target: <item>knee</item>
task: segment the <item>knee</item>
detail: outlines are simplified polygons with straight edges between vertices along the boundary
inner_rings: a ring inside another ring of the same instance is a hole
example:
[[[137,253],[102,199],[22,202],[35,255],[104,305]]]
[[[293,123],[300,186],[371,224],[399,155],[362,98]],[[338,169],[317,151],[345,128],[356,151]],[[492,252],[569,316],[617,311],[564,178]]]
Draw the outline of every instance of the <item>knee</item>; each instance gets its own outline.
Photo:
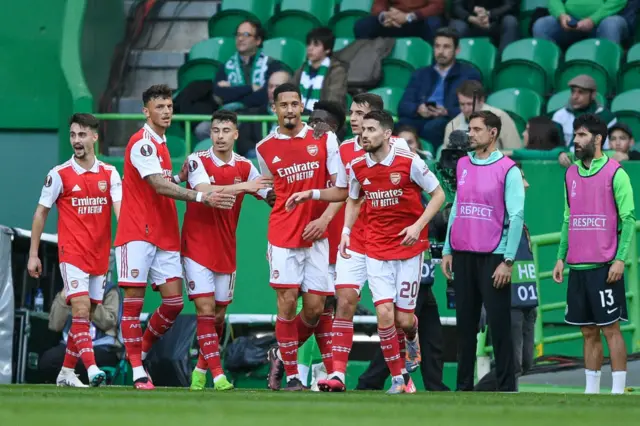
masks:
[[[412,313],[396,311],[395,316],[395,323],[396,327],[405,330],[409,330],[413,328],[415,319],[414,314]]]
[[[532,30],[534,38],[538,38],[549,39],[552,32],[556,31],[560,26],[556,19],[552,16],[547,16],[538,19],[535,22]]]
[[[212,298],[199,298],[195,300],[196,312],[198,316],[215,316],[215,303]]]
[[[384,303],[376,306],[376,311],[378,322],[379,327],[386,328],[392,326],[395,322],[393,304],[391,303]]]
[[[377,16],[367,16],[357,21],[354,25],[354,34],[356,39],[368,39],[375,38],[377,32],[380,25],[379,21]]]
[[[355,313],[357,306],[357,293],[351,289],[347,289],[350,291],[345,291],[339,290],[337,293],[337,308],[336,317],[343,319],[352,319]]]
[[[449,23],[449,27],[453,29],[457,32],[460,37],[464,37],[468,29],[468,25],[463,21],[462,20],[454,19]]]
[[[282,290],[278,291],[277,295],[278,315],[282,316],[284,320],[285,319],[291,319],[295,317],[297,300],[297,289],[290,290]]]
[[[305,300],[302,311],[305,321],[310,324],[314,324],[317,322],[324,310],[324,298],[318,299],[314,298],[311,300]]]
[[[503,17],[501,25],[503,30],[517,30],[518,26],[518,21],[515,16],[511,15],[507,15]]]
[[[226,308],[221,309],[218,307],[216,307],[214,317],[215,315],[215,323],[218,324],[224,324],[225,320],[226,312]]]
[[[585,341],[593,343],[594,342],[600,340],[600,329],[597,327],[593,326],[591,327],[583,327],[582,329],[582,333],[585,340]]]
[[[80,297],[72,298],[70,302],[72,310],[72,316],[85,319],[90,319],[91,304],[90,300],[88,296],[84,296]]]
[[[615,323],[604,327],[602,327],[602,332],[607,340],[608,341],[612,338],[622,334],[617,323]]]
[[[611,41],[617,42],[621,41],[621,35],[623,31],[627,28],[627,23],[623,17],[616,15],[610,16],[601,21],[597,28],[597,36],[601,36],[604,38],[615,38]]]

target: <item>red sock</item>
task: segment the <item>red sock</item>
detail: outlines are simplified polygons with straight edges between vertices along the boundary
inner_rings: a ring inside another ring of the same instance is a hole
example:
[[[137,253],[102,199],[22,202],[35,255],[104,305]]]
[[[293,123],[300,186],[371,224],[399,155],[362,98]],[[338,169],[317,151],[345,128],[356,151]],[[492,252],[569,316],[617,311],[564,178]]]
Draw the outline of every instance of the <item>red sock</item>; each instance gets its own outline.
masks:
[[[333,372],[332,347],[333,308],[327,308],[322,314],[314,331],[316,341],[322,357],[322,360],[328,373]]]
[[[224,340],[224,323],[218,323],[216,322],[215,326],[216,332],[219,338]]]
[[[413,341],[415,338],[417,333],[418,327],[418,320],[417,316],[414,315],[414,323],[413,327],[409,330],[405,331],[407,339]]]
[[[297,358],[298,346],[298,335],[295,320],[287,320],[277,317],[276,321],[275,332],[276,337],[279,347],[285,370],[287,376],[293,376],[298,374]]]
[[[73,336],[71,332],[68,333],[66,349],[63,363],[63,367],[73,369],[75,369],[79,356],[78,351],[74,342]]]
[[[346,373],[347,363],[352,345],[354,332],[353,329],[353,320],[351,320],[336,318],[333,323],[332,330],[332,349],[333,371],[334,372]]]
[[[199,351],[199,354],[196,366],[196,368],[201,370],[206,371],[208,368],[208,364],[203,355],[201,351]]]
[[[173,297],[163,298],[161,304],[150,319],[144,334],[142,342],[142,352],[148,353],[156,341],[169,330],[171,326],[180,313],[183,307],[183,301],[182,296],[171,296]]]
[[[121,321],[121,330],[126,351],[130,363],[133,368],[142,366],[141,354],[142,342],[142,332],[140,322],[140,315],[142,311],[144,298],[127,298],[125,297],[123,301],[123,311]]]
[[[293,321],[295,325],[297,331],[298,341],[298,346],[302,346],[314,332],[316,326],[312,326],[306,323],[302,318],[300,314],[298,314]]]
[[[402,375],[402,369],[404,364],[404,360],[400,359],[398,338],[395,326],[392,326],[387,328],[378,328],[378,332],[383,355],[392,376],[394,377]]]
[[[405,334],[404,330],[400,328],[396,328],[396,330],[399,346],[399,352],[400,358],[401,360],[405,360],[406,356],[406,347]]]
[[[220,375],[224,374],[221,364],[220,358],[218,338],[215,328],[215,316],[197,316],[197,338],[201,353],[214,378]]]
[[[96,365],[91,336],[90,331],[90,324],[88,319],[77,317],[73,317],[70,333],[73,334],[73,339],[79,355],[86,369],[87,369],[91,366]]]

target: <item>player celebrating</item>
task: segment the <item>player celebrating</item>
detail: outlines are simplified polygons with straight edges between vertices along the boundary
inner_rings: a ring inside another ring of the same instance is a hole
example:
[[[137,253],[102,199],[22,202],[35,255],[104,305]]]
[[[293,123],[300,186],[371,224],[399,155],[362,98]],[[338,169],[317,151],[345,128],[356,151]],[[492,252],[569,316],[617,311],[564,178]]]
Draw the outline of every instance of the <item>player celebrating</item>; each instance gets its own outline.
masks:
[[[154,85],[143,93],[143,111],[148,120],[145,126],[131,137],[125,151],[122,212],[115,241],[119,285],[124,288],[123,313],[121,323],[124,344],[133,370],[134,388],[148,390],[155,389],[142,364],[153,343],[169,329],[183,308],[182,294],[179,228],[175,200],[203,203],[209,206],[230,209],[233,204],[235,195],[212,191],[205,193],[179,187],[176,182],[186,179],[184,171],[172,178],[171,159],[166,143],[165,131],[170,126],[173,113],[172,92],[166,85]],[[162,298],[162,303],[150,319],[143,338],[139,318],[142,310],[147,279],[159,288]]]
[[[419,156],[392,146],[390,142],[393,120],[388,113],[381,111],[371,111],[363,117],[362,147],[367,154],[352,161],[349,182],[347,208],[340,250],[342,257],[349,258],[351,228],[357,219],[362,190],[368,214],[365,232],[367,245],[365,249],[367,276],[378,318],[378,331],[384,356],[392,376],[392,386],[387,393],[394,394],[405,392],[406,388],[402,372],[404,361],[400,356],[400,349],[396,327],[411,332],[416,326],[414,312],[420,278],[423,252],[428,248],[427,225],[443,204],[445,197],[437,179]],[[337,187],[326,190],[309,191],[292,196],[286,204],[291,209],[295,204],[311,199],[335,202],[345,197],[346,189]],[[426,208],[422,208],[420,197],[422,189],[432,196]],[[344,390],[343,382],[335,385],[336,390]],[[326,383],[329,390],[334,389],[334,383]],[[333,377],[327,382],[331,382],[339,378]]]
[[[203,390],[206,380],[206,368],[211,369],[215,390],[231,390],[234,386],[226,379],[221,366],[218,340],[222,332],[227,307],[233,299],[236,270],[236,230],[244,194],[239,194],[232,209],[228,210],[212,209],[199,204],[191,203],[187,205],[182,230],[182,250],[183,264],[189,299],[195,303],[197,315],[197,338],[200,348],[198,363],[192,374],[191,390]],[[212,149],[191,154],[188,158],[188,186],[198,191],[206,191],[212,182],[218,185],[231,185],[240,190],[256,193],[273,205],[274,197],[267,197],[271,190],[263,189],[265,182],[270,184],[271,180],[264,179],[249,160],[234,153],[233,146],[238,137],[237,116],[235,112],[220,110],[213,114],[211,128]]]
[[[77,113],[70,118],[70,141],[75,153],[70,160],[54,168],[48,173],[34,217],[27,272],[34,278],[39,278],[42,272],[42,266],[38,255],[40,240],[49,211],[54,203],[58,206],[58,244],[60,268],[67,302],[71,305],[72,321],[63,365],[56,381],[57,386],[86,387],[77,377],[74,370],[79,356],[86,368],[91,386],[99,386],[107,377],[96,365],[90,331],[90,313],[94,305],[102,303],[109,262],[111,239],[111,208],[119,217],[122,188],[120,176],[114,167],[97,160],[94,150],[94,145],[98,138],[98,120],[90,114]]]
[[[328,278],[328,242],[324,233],[321,239],[313,241],[304,238],[305,227],[312,221],[321,216],[326,207],[326,203],[310,203],[292,213],[285,210],[285,202],[294,192],[317,188],[325,188],[329,179],[333,184],[339,168],[338,145],[335,134],[327,133],[316,139],[308,126],[300,120],[303,107],[298,86],[287,83],[275,88],[273,109],[278,117],[279,127],[256,146],[256,151],[262,174],[274,178],[275,204],[270,216],[268,230],[268,255],[270,266],[270,283],[277,293],[277,307],[276,334],[287,377],[287,391],[300,391],[304,389],[298,375],[297,354],[299,342],[303,344],[314,331],[321,353],[329,353],[331,341],[331,321],[320,321],[326,297],[334,294]],[[296,302],[299,290],[303,291],[303,307],[300,315],[296,315]]]

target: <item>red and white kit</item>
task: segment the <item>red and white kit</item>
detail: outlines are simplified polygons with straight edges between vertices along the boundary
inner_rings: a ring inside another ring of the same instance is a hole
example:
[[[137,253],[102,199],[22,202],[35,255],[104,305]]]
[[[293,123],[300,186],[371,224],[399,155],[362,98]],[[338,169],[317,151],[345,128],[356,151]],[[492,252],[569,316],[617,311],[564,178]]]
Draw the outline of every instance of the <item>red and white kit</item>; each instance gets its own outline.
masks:
[[[354,288],[359,294],[367,279],[367,273],[365,255],[365,229],[367,221],[367,207],[366,204],[361,207],[359,215],[351,230],[350,239],[350,245],[347,251],[351,256],[348,260],[339,255],[336,264],[336,289],[343,288]],[[340,155],[341,163],[345,169],[345,173],[339,173],[336,182],[336,186],[347,189],[351,168],[350,162],[364,154],[364,150],[358,142],[358,136],[357,136],[342,143],[340,147]],[[404,138],[390,137],[390,144],[397,148],[409,151],[408,144]],[[340,228],[340,235],[342,232],[342,228]]]
[[[374,305],[390,302],[395,303],[397,309],[408,312],[414,311],[419,288],[423,253],[428,247],[428,227],[424,228],[418,241],[412,246],[401,245],[404,236],[398,235],[403,229],[414,224],[425,211],[420,198],[422,190],[432,192],[439,186],[439,182],[423,160],[408,151],[392,147],[388,155],[381,163],[374,162],[368,154],[352,161],[349,188],[349,198],[359,199],[364,191],[367,211],[367,221],[365,233],[366,245],[365,251],[368,282],[373,296]]]
[[[197,297],[215,296],[216,305],[228,305],[233,299],[236,271],[236,231],[244,194],[237,194],[233,208],[229,210],[212,208],[199,203],[188,203],[182,229],[182,253],[185,278],[188,294],[191,300]],[[188,187],[192,189],[201,184],[206,184],[226,186],[259,179],[260,174],[250,161],[236,153],[228,163],[222,161],[210,150],[192,153],[188,158],[189,164]],[[265,198],[269,190],[258,190],[258,196]]]
[[[328,205],[326,202],[313,201],[299,205],[289,213],[285,209],[286,200],[294,193],[308,190],[325,188],[332,175],[337,174],[339,170],[338,142],[334,133],[329,132],[317,139],[313,137],[313,130],[305,124],[304,128],[292,138],[275,131],[257,145],[256,150],[262,175],[274,177],[274,188],[277,198],[269,219],[268,232],[268,256],[270,267],[270,283],[273,288],[300,288],[304,291],[322,295],[333,295],[334,291],[328,278],[329,245],[326,237],[313,243],[302,239],[303,232],[308,223],[320,217]]]
[[[169,281],[182,278],[182,271],[180,257],[180,237],[176,205],[173,199],[157,194],[154,189],[144,178],[153,174],[160,174],[167,180],[172,180],[172,164],[165,137],[158,136],[149,125],[145,126],[131,137],[125,151],[124,166],[123,195],[120,218],[115,241],[119,285],[130,287],[142,287],[147,285],[147,278],[151,279],[152,284],[161,285]]]
[[[64,282],[67,303],[71,298],[88,295],[93,303],[101,303],[103,299],[111,245],[111,211],[113,203],[121,201],[122,195],[122,185],[120,176],[115,167],[97,160],[90,170],[86,170],[77,164],[74,158],[54,168],[48,173],[40,197],[39,204],[50,209],[55,202],[58,209],[58,249],[61,274]]]

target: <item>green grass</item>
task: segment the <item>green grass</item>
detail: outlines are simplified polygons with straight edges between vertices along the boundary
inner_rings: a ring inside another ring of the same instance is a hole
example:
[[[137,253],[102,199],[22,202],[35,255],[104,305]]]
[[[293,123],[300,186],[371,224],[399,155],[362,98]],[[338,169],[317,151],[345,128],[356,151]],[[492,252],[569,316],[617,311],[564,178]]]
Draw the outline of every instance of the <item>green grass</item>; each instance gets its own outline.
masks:
[[[388,396],[378,392],[349,392],[342,394],[298,393],[241,390],[225,393],[210,391],[194,393],[181,389],[161,389],[145,393],[128,388],[115,387],[95,389],[61,389],[50,386],[13,386],[0,386],[0,425],[63,426],[82,424],[93,426],[154,425],[159,426],[218,425],[280,426],[285,425],[342,425],[388,426],[402,424],[455,426],[460,425],[486,426],[568,425],[578,425],[634,424],[640,417],[640,400],[632,395],[601,395],[525,393],[515,394],[469,393],[421,393],[414,395]]]

